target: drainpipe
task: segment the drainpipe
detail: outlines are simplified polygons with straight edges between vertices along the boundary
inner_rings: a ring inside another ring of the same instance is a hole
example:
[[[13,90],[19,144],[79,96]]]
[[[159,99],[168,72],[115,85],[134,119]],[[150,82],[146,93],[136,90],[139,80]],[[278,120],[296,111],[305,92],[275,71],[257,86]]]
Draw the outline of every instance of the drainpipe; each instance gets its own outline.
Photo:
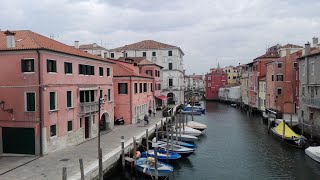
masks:
[[[133,119],[132,112],[132,88],[131,87],[132,81],[131,77],[132,78],[130,75],[130,84],[129,82],[130,86],[130,122],[131,120],[130,124],[132,124],[132,117]]]
[[[40,58],[40,54],[39,50],[35,51],[37,52],[38,58],[38,75],[39,91],[39,107],[40,123],[39,121],[40,129],[40,156],[43,156],[44,155],[43,150],[42,139],[43,141],[42,132],[43,134],[42,130],[43,126],[42,122],[43,122],[42,105],[42,88],[41,83],[42,85],[41,78],[41,71],[40,66],[41,68]]]

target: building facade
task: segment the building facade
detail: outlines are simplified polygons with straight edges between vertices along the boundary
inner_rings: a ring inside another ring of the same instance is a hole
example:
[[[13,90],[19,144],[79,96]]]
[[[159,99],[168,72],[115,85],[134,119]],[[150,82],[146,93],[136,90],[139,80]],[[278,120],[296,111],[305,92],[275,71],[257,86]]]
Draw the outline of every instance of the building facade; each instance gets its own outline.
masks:
[[[304,128],[304,132],[307,132],[312,135],[319,137],[320,127],[320,90],[319,86],[320,82],[319,76],[320,78],[320,53],[319,49],[314,50],[312,51],[309,44],[310,43],[306,44],[303,56],[298,59],[299,63],[299,77],[300,81],[299,90],[299,112],[298,112],[301,128]]]
[[[227,85],[227,74],[220,68],[214,68],[210,69],[211,72],[205,75],[205,82],[206,86],[205,97],[207,100],[218,100],[219,98],[219,89]]]
[[[160,73],[162,91],[161,92],[162,95],[167,96],[168,100],[167,99],[168,104],[182,104],[184,100],[184,75],[183,60],[184,52],[179,47],[166,44],[151,40],[147,40],[135,43],[121,47],[110,50],[109,58],[117,59],[123,57],[144,57],[148,60],[158,65],[164,67]]]
[[[223,68],[223,70],[226,74],[227,72],[227,80],[229,85],[234,85],[239,84],[239,72],[238,68],[231,66],[226,66],[228,67]]]
[[[258,99],[259,104],[258,105],[258,109],[262,112],[264,112],[266,108],[266,78],[265,76],[260,78],[259,79],[259,101]]]
[[[103,130],[111,129],[113,126],[113,108],[112,63],[101,59],[97,57],[28,30],[7,32],[0,32],[0,60],[1,64],[0,69],[0,104],[2,108],[0,111],[0,153],[28,154],[39,155],[48,153],[72,145],[78,144],[88,139],[96,137],[99,127]],[[99,108],[99,95],[107,98],[101,109],[100,115],[98,114]]]

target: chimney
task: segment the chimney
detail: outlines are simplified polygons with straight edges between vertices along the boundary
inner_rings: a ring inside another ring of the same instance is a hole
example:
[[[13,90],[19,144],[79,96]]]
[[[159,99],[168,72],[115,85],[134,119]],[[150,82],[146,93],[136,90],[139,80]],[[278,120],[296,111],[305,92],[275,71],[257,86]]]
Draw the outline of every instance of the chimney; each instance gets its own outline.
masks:
[[[6,47],[9,48],[15,48],[15,33],[8,30],[3,33],[6,35]]]
[[[79,49],[79,41],[74,41],[74,47],[77,49]]]
[[[311,49],[309,41],[306,45],[305,43],[305,50],[304,54],[305,56],[309,55],[311,50]]]
[[[312,43],[313,47],[316,47],[318,45],[318,41],[319,41],[318,37],[313,37],[312,39],[313,41],[313,45]]]

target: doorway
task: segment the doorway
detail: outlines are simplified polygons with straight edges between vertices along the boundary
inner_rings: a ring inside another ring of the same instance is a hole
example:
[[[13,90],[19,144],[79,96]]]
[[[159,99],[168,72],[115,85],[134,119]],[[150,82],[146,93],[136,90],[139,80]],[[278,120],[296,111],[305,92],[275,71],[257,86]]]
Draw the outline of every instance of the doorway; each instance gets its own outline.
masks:
[[[90,136],[90,117],[85,117],[85,139],[89,138]]]

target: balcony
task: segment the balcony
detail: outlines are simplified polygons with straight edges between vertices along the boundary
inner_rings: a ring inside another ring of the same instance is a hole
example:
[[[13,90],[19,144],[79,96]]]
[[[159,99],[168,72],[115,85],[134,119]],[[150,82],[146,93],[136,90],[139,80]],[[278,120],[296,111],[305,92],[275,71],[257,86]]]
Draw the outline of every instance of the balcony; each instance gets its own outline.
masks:
[[[86,114],[96,112],[99,110],[99,102],[86,102],[84,103],[80,103],[80,114]]]
[[[307,106],[315,108],[320,109],[320,99],[310,98],[302,98],[302,102]]]

